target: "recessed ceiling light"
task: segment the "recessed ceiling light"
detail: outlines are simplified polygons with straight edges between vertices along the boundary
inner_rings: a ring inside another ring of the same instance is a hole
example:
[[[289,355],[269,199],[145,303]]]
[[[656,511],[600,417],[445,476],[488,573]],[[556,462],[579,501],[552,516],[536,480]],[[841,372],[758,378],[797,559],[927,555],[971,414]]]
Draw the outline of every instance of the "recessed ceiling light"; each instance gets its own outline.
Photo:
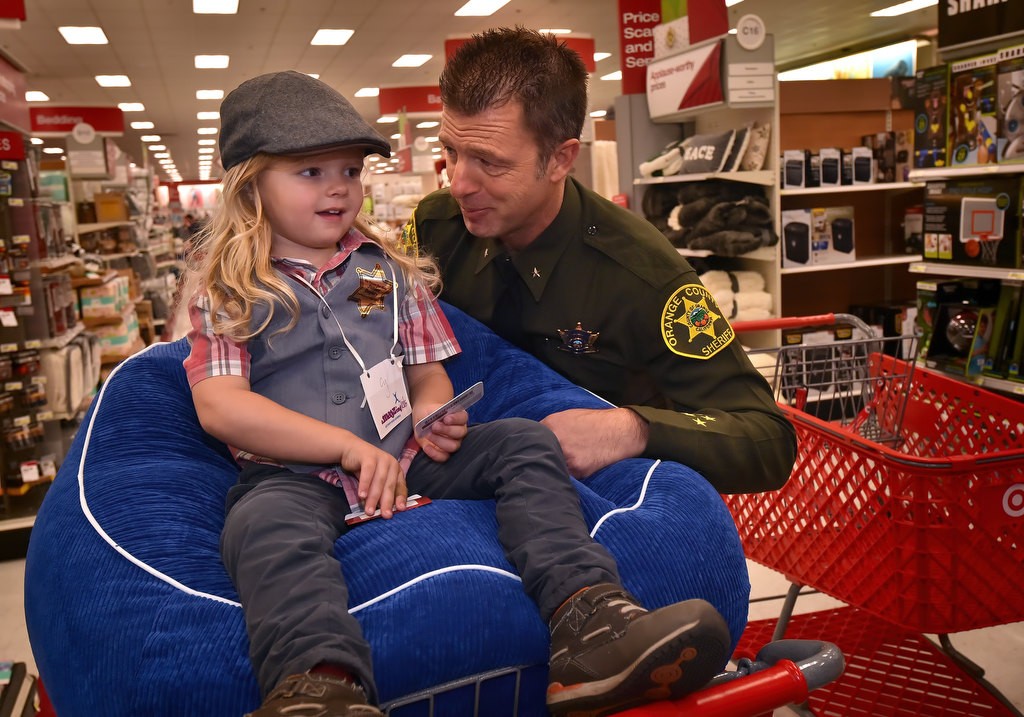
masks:
[[[140,141],[145,142],[157,142],[161,141],[161,135],[144,135],[140,137]]]
[[[229,66],[229,55],[195,55],[194,60],[194,66],[198,69],[223,69]]]
[[[153,154],[153,157],[159,159],[165,158],[169,158],[170,157],[170,153],[166,152],[158,152]]]
[[[166,150],[166,146],[162,144],[153,144],[148,146],[148,149],[155,152],[156,151]]]
[[[215,127],[201,127],[197,129],[197,134],[202,135],[209,135],[216,134],[219,130]]]
[[[143,111],[146,109],[142,103],[132,102],[122,102],[116,106],[124,112],[136,112]]]
[[[48,95],[41,91],[25,91],[25,100],[29,102],[44,102],[50,99]]]
[[[211,154],[215,152],[214,148],[203,147],[198,149],[198,154],[202,155],[203,154]]]
[[[870,17],[892,17],[912,12],[937,5],[939,0],[909,0],[870,13]]]
[[[62,154],[64,151],[64,149],[57,147],[45,147],[42,151],[47,154]]]
[[[386,115],[379,117],[376,121],[377,123],[384,124],[396,123],[400,119],[396,116],[392,115]]]
[[[40,138],[36,137],[32,137],[30,141],[34,145],[39,145],[44,144],[44,140]]]
[[[108,40],[101,27],[86,27],[66,26],[57,28],[68,44],[108,44]]]
[[[400,57],[391,65],[394,67],[408,67],[412,68],[421,66],[431,59],[432,55],[426,54],[407,54]]]
[[[430,149],[432,153],[439,153],[443,150],[439,147],[434,147]]]
[[[201,100],[221,100],[224,96],[224,91],[219,89],[211,89],[207,90],[196,90],[196,99]]]
[[[596,110],[591,112],[590,113],[590,117],[597,118],[601,118],[607,116],[607,110]]]
[[[429,143],[436,142],[440,139],[436,136],[427,136],[423,138]]]
[[[318,29],[310,43],[312,45],[345,45],[355,32],[349,29]]]
[[[213,139],[198,139],[198,145],[216,145],[217,140]]]
[[[99,75],[94,78],[101,87],[131,87],[131,82],[128,76],[124,75]]]
[[[594,62],[598,62],[611,56],[611,53],[607,52],[595,52],[593,56]]]
[[[193,0],[193,13],[198,14],[237,14],[238,6],[238,0]]]
[[[417,124],[416,127],[422,129],[437,127],[440,123],[437,121],[424,121]]]
[[[397,133],[390,136],[390,139],[394,140],[398,140],[402,138],[400,133]]]
[[[219,111],[202,111],[198,112],[196,116],[198,120],[214,120],[220,118]]]
[[[354,95],[356,97],[375,97],[379,96],[380,88],[376,87],[363,87],[355,92]]]
[[[130,123],[130,127],[137,130],[152,129],[155,127],[154,123],[150,121],[135,121]]]
[[[600,78],[601,80],[616,81],[622,79],[622,75],[621,70],[604,75]]]
[[[510,0],[469,0],[453,14],[456,16],[489,16],[508,3]]]
[[[558,35],[563,34],[569,34],[573,31],[571,29],[557,28],[547,28],[543,29],[539,29],[538,32],[542,34]]]

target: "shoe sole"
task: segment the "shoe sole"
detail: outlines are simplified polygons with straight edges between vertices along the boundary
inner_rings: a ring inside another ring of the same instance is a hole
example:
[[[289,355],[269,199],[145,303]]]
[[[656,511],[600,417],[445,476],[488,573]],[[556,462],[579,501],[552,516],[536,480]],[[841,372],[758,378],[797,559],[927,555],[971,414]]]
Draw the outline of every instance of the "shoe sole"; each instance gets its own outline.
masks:
[[[700,688],[719,672],[728,660],[728,646],[717,637],[728,632],[728,628],[719,614],[712,608],[698,618],[680,627],[653,645],[630,666],[615,676],[603,680],[566,686],[556,683],[548,685],[547,706],[552,714],[561,717],[606,717],[627,709],[656,701],[678,699]]]

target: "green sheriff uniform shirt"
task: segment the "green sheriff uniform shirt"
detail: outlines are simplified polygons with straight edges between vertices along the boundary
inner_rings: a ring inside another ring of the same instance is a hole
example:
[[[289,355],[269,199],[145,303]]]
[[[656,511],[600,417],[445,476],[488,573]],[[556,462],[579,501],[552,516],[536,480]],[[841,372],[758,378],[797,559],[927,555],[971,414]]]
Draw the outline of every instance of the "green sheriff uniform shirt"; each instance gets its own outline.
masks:
[[[630,408],[649,422],[649,438],[644,457],[676,460],[702,473],[721,493],[756,492],[779,488],[789,477],[795,455],[795,431],[776,405],[768,385],[747,359],[728,321],[689,264],[652,225],[569,179],[559,216],[526,250],[510,255],[497,240],[473,237],[464,226],[458,205],[446,189],[433,193],[420,202],[403,235],[408,249],[432,254],[440,263],[444,284],[441,298],[468,313],[576,383],[616,405]]]

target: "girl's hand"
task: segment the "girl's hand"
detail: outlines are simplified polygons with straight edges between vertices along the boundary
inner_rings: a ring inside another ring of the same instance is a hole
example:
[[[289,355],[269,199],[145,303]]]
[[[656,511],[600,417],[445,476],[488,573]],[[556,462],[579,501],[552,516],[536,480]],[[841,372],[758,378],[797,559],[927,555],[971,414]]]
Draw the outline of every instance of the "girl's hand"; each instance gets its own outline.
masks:
[[[347,444],[339,461],[341,468],[358,478],[358,496],[366,513],[371,515],[379,506],[383,519],[392,518],[394,510],[401,511],[405,509],[408,492],[404,474],[397,460],[390,454],[362,440],[356,439]]]
[[[468,431],[468,414],[464,409],[446,415],[441,419],[432,424],[428,432],[418,439],[426,456],[437,462],[444,462],[461,447],[461,443]]]

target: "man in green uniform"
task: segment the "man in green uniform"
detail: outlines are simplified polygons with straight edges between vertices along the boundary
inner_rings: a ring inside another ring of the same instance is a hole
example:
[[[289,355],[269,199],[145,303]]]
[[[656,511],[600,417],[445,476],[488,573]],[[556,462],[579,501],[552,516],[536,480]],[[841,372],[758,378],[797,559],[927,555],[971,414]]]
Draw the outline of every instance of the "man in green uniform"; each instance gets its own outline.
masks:
[[[652,225],[585,188],[570,176],[587,108],[587,73],[578,55],[550,37],[520,28],[487,31],[461,46],[439,78],[443,107],[440,134],[451,185],[422,200],[403,234],[407,246],[435,255],[445,280],[442,298],[473,316],[575,382],[617,406],[607,410],[571,410],[553,414],[543,421],[558,437],[572,474],[582,478],[620,459],[639,456],[676,460],[697,470],[722,493],[755,492],[779,488],[789,477],[795,454],[795,431],[775,404],[768,385],[747,359],[728,321],[690,266]]]

